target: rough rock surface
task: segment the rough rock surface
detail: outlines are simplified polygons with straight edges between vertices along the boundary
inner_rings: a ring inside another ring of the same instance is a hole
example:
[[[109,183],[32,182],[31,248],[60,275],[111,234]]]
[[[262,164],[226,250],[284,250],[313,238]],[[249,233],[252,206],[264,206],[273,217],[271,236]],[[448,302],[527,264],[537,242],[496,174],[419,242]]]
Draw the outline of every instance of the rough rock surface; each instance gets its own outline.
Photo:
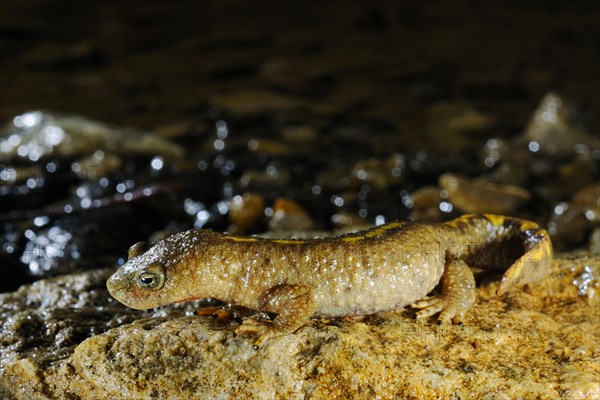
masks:
[[[234,336],[235,321],[185,315],[195,304],[166,307],[150,313],[129,310],[111,301],[102,284],[111,270],[100,270],[42,281],[0,297],[0,398],[118,398],[135,399],[158,398],[180,399],[201,398],[485,398],[492,399],[531,398],[600,398],[600,285],[598,280],[600,258],[584,252],[561,255],[555,260],[552,276],[539,283],[512,290],[501,298],[493,296],[499,281],[485,278],[478,291],[479,299],[465,319],[465,326],[438,326],[431,321],[415,322],[410,310],[368,316],[362,319],[315,320],[292,335],[271,340],[258,350],[253,349],[251,338]]]

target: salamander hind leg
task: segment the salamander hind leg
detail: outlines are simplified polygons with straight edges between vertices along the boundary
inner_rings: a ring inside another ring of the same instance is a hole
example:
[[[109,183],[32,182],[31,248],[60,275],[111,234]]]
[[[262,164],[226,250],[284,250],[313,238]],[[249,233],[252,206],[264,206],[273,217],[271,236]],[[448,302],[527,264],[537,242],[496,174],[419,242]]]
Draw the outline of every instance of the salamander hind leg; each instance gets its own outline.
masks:
[[[416,318],[426,318],[439,312],[438,322],[445,323],[451,320],[456,324],[462,323],[462,319],[464,315],[474,302],[476,296],[475,285],[475,281],[472,273],[464,261],[460,260],[451,260],[446,264],[442,280],[442,294],[440,295],[418,301],[411,306],[422,310],[416,314]]]
[[[271,288],[261,295],[259,307],[261,311],[273,312],[278,314],[276,318],[271,322],[261,322],[250,319],[245,320],[243,324],[236,329],[236,334],[259,334],[259,338],[255,341],[255,348],[259,348],[263,345],[265,341],[271,338],[286,335],[292,333],[305,324],[314,313],[315,307],[312,288],[304,285],[291,285],[285,284]]]

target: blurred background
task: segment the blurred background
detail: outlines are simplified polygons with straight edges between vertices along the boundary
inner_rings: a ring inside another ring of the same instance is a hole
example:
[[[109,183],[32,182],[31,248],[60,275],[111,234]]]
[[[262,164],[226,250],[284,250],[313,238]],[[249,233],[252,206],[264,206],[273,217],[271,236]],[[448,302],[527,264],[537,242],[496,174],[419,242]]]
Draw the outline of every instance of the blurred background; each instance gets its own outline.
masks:
[[[400,219],[443,221],[468,212],[492,212],[532,219],[548,228],[558,250],[585,249],[599,253],[600,81],[600,2],[550,2],[402,1],[177,1],[80,2],[3,0],[0,4],[0,242],[1,292],[38,278],[121,263],[129,245],[141,240],[156,240],[172,232],[195,227],[245,234],[323,230],[341,232]]]

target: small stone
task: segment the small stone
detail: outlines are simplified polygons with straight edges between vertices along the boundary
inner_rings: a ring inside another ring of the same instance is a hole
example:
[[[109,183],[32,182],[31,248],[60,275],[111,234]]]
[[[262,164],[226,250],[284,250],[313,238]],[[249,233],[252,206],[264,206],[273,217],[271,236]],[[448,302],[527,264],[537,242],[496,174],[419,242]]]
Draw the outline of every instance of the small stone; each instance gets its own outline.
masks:
[[[268,224],[270,229],[276,231],[301,231],[314,229],[315,223],[303,207],[293,200],[284,198],[278,198],[273,205],[273,214]]]
[[[263,196],[257,193],[248,192],[241,195],[234,196],[230,203],[229,212],[229,220],[231,224],[229,228],[230,233],[242,234],[248,232],[256,223],[261,216],[264,216],[265,204]]]
[[[382,190],[394,185],[398,185],[404,180],[405,160],[403,155],[396,153],[386,159],[372,158],[358,161],[352,168],[351,175],[358,185],[366,183],[372,186],[376,189]]]
[[[424,186],[414,191],[411,195],[413,206],[413,208],[418,209],[426,209],[431,207],[435,207],[437,208],[441,199],[440,196],[440,189],[435,186]]]
[[[477,179],[471,180],[459,175],[447,173],[441,176],[438,180],[440,187],[447,192],[448,200],[463,212],[476,213],[487,213],[504,214],[509,215],[514,213],[525,203],[531,198],[530,193],[526,190],[517,186],[511,185],[502,185],[487,181],[486,179]]]
[[[412,220],[419,221],[440,221],[442,218],[442,214],[439,205],[442,200],[440,196],[440,189],[435,186],[423,186],[412,193],[410,197],[412,204],[412,208],[410,216]]]

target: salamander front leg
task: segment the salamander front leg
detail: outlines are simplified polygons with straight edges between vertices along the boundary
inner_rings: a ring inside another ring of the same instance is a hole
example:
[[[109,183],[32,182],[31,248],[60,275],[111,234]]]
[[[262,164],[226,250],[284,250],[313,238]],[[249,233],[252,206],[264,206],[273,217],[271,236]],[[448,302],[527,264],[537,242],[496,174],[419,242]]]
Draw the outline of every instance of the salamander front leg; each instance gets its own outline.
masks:
[[[476,296],[475,285],[475,281],[472,273],[464,261],[460,260],[452,260],[446,264],[442,280],[442,294],[440,295],[418,301],[411,306],[422,310],[416,314],[416,318],[425,318],[440,312],[438,320],[441,323],[445,323],[451,320],[455,324],[462,323],[462,319],[465,313],[471,306],[474,302]]]
[[[271,338],[292,333],[305,324],[314,313],[315,307],[312,287],[301,285],[288,285],[286,284],[273,287],[261,295],[259,302],[259,309],[262,311],[277,313],[277,317],[271,322],[259,322],[255,320],[245,320],[243,324],[236,329],[236,334],[260,334],[259,338],[255,341],[255,348],[261,347],[265,341]]]

